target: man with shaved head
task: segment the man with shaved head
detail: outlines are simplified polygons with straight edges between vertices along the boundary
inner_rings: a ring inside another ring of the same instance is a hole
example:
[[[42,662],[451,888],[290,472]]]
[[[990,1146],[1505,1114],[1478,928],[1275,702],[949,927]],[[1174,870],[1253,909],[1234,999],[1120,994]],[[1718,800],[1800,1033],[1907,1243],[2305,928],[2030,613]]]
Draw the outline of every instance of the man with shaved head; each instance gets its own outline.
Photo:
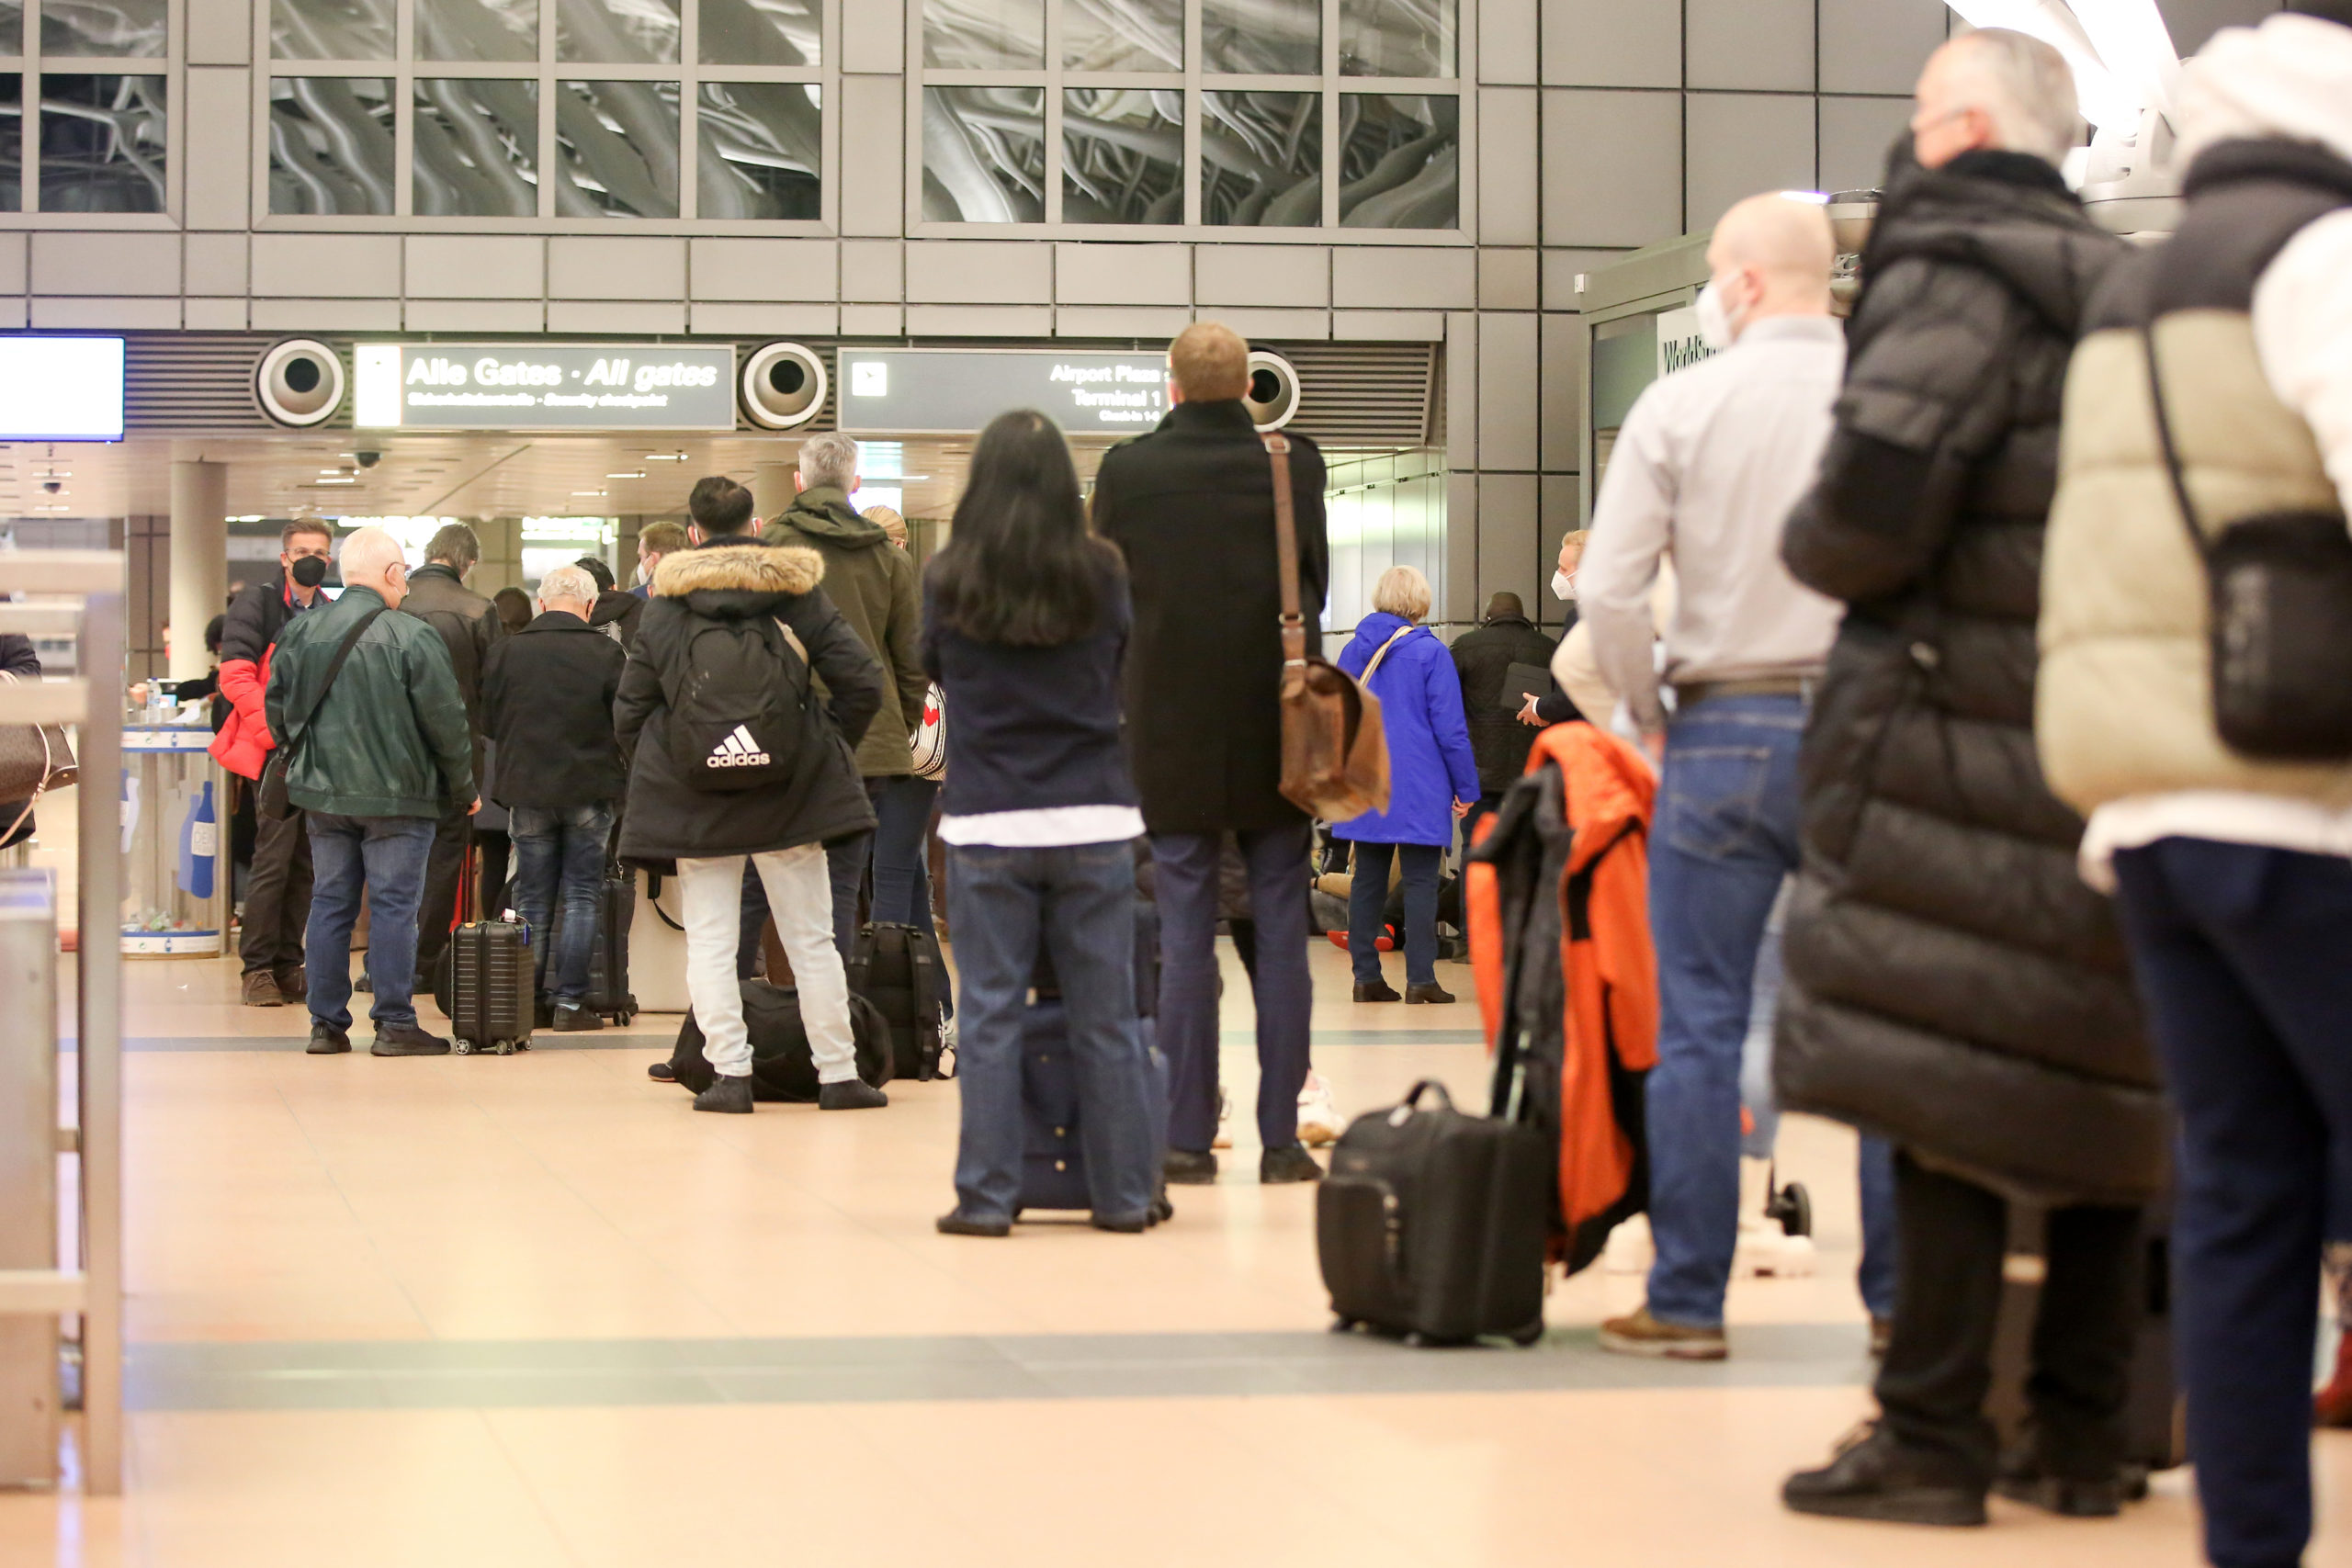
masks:
[[[306,818],[315,878],[305,942],[311,1055],[349,1052],[350,939],[364,895],[372,914],[368,962],[376,1035],[370,1053],[383,1057],[447,1054],[450,1044],[421,1029],[413,1002],[418,915],[429,852],[445,809],[462,816],[478,810],[470,722],[447,647],[431,624],[394,612],[408,595],[408,570],[401,544],[382,528],[367,525],[346,536],[340,546],[344,594],[328,607],[296,617],[279,635],[266,690],[266,720],[285,760],[286,796]]]
[[[1651,845],[1651,911],[1659,987],[1658,1062],[1646,1089],[1651,1226],[1657,1248],[1645,1306],[1602,1325],[1600,1344],[1620,1354],[1717,1360],[1726,1354],[1723,1306],[1737,1244],[1741,1185],[1741,1066],[1759,958],[1774,903],[1797,863],[1797,753],[1810,692],[1835,637],[1839,607],[1795,582],[1779,558],[1782,521],[1810,482],[1829,434],[1845,348],[1829,294],[1835,247],[1822,203],[1797,195],[1764,194],[1736,204],[1713,230],[1698,316],[1712,355],[1646,388],[1624,421],[1595,507],[1577,585],[1595,660],[1664,772]],[[1653,591],[1668,561],[1679,583],[1661,666],[1654,652]]]

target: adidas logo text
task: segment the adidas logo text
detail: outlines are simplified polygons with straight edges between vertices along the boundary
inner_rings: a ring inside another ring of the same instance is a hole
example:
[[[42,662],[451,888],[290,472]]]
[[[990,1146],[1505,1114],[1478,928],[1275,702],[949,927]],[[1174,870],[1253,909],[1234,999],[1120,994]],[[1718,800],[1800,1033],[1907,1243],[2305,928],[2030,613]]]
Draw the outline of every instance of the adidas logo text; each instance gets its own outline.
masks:
[[[768,765],[772,761],[771,755],[760,748],[745,726],[739,725],[714,749],[706,764],[714,768],[730,768]]]

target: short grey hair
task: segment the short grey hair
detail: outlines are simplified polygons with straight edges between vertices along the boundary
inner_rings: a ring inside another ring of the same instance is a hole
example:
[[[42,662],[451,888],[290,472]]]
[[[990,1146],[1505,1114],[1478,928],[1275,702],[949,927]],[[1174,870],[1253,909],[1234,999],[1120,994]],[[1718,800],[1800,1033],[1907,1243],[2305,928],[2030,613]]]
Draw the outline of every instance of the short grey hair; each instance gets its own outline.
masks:
[[[1960,96],[1965,105],[1982,109],[1992,120],[2003,149],[2031,154],[2055,165],[2062,164],[2078,136],[2079,103],[2071,69],[2058,49],[2039,39],[2009,28],[1989,28],[1958,35],[1944,46],[1963,73]]]
[[[858,441],[844,433],[830,432],[812,436],[801,446],[798,455],[798,471],[806,487],[827,487],[848,491],[858,477],[861,454]]]
[[[345,585],[368,584],[380,580],[393,561],[405,562],[405,554],[398,539],[388,531],[377,525],[364,525],[346,535],[338,544],[337,554],[340,571]]]
[[[1408,621],[1418,623],[1425,619],[1430,610],[1432,599],[1431,586],[1422,572],[1408,564],[1390,567],[1377,581],[1374,594],[1374,609],[1400,616]]]
[[[540,580],[537,595],[544,605],[558,600],[593,604],[599,598],[599,591],[592,575],[584,569],[576,565],[562,565],[548,570]]]

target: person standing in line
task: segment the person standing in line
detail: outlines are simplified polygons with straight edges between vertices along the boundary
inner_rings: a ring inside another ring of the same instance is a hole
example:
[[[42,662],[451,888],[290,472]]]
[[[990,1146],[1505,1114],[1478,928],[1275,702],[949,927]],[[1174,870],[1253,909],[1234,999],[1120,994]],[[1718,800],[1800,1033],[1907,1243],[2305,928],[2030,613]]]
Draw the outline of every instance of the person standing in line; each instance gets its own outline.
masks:
[[[584,555],[572,563],[588,573],[598,592],[589,618],[591,626],[627,650],[635,635],[647,600],[619,589],[611,568],[600,556]]]
[[[820,1087],[820,1110],[880,1108],[888,1096],[859,1080],[845,970],[833,939],[825,852],[829,844],[871,831],[873,816],[851,754],[882,705],[882,673],[832,601],[819,590],[826,567],[814,549],[768,547],[751,536],[752,496],[735,481],[715,476],[697,481],[690,501],[697,543],[664,558],[615,698],[614,724],[629,777],[619,854],[631,863],[676,868],[685,934],[687,989],[715,1080],[693,1102],[698,1111],[749,1114],[752,1110],[752,1053],[734,959],[746,860],[760,877],[793,970]],[[828,700],[800,705],[796,773],[789,784],[731,790],[698,787],[673,753],[671,694],[683,691],[689,656],[704,638],[741,648],[752,637],[768,650],[751,688],[707,692],[710,704],[752,703],[760,690],[805,691],[820,681]]]
[[[497,749],[494,735],[485,734],[481,776],[479,783],[484,804],[473,821],[473,840],[478,866],[477,908],[485,918],[495,918],[512,904],[507,898],[513,846],[508,812],[499,803],[496,785]],[[491,595],[504,636],[512,636],[529,625],[535,614],[531,594],[510,585]]]
[[[1046,415],[1025,410],[997,417],[978,440],[948,544],[925,574],[922,667],[948,691],[958,717],[958,753],[940,828],[953,870],[948,885],[964,1002],[957,1075],[961,1118],[955,1209],[936,1222],[944,1234],[1005,1236],[1019,1201],[1023,1144],[1022,1039],[1041,953],[1060,987],[1080,1099],[1080,1126],[1095,1228],[1138,1234],[1150,1224],[1156,1184],[1135,986],[1135,840],[1144,829],[1120,744],[1119,670],[1132,616],[1120,555],[1091,531],[1065,437]]]
[[[283,628],[298,615],[326,602],[318,592],[332,567],[335,542],[328,524],[297,520],[282,528],[278,573],[238,591],[227,611],[221,646],[220,690],[233,709],[210,743],[209,752],[226,770],[251,783],[256,798],[255,840],[240,931],[241,998],[245,1007],[272,1007],[303,999],[307,987],[303,951],[312,888],[310,843],[299,813],[286,808],[282,771],[268,768],[277,742],[267,725],[265,700],[275,646]]]
[[[638,535],[638,562],[635,583],[626,591],[641,602],[650,602],[652,580],[662,559],[670,553],[687,547],[689,543],[686,528],[679,524],[664,520],[645,524]]]
[[[281,629],[265,701],[269,733],[283,739],[278,761],[289,806],[305,814],[316,878],[305,942],[311,1055],[349,1053],[350,941],[364,894],[372,914],[366,968],[372,986],[373,1055],[444,1055],[450,1043],[421,1028],[413,1001],[418,908],[438,820],[478,810],[472,730],[444,639],[421,620],[396,613],[408,594],[409,573],[399,542],[381,527],[367,526],[341,541],[342,596],[320,612],[300,616]]]
[[[1129,753],[1154,853],[1163,959],[1158,1029],[1170,1065],[1170,1182],[1214,1182],[1218,1105],[1218,979],[1215,951],[1220,839],[1232,830],[1249,868],[1258,953],[1252,984],[1261,1077],[1257,1111],[1262,1182],[1317,1181],[1323,1172],[1297,1138],[1298,1097],[1310,1071],[1306,898],[1312,822],[1281,794],[1281,609],[1272,464],[1242,399],[1249,388],[1248,344],[1226,326],[1204,321],[1179,334],[1169,349],[1170,410],[1155,430],[1112,449],[1101,463],[1092,501],[1095,527],[1125,557],[1136,614],[1124,688]],[[1290,436],[1300,609],[1312,637],[1320,621],[1329,566],[1324,508],[1325,464],[1311,439]]]
[[[1530,726],[1521,722],[1522,712],[1558,694],[1540,693],[1524,698],[1503,690],[1513,664],[1548,670],[1557,641],[1532,626],[1518,593],[1498,592],[1491,597],[1480,626],[1457,637],[1451,647],[1478,777],[1479,796],[1463,823],[1464,843],[1473,843],[1479,818],[1499,806],[1502,795],[1521,774],[1534,739]]]
[[[2256,28],[2223,29],[2184,68],[2176,90],[2185,210],[2170,241],[2123,262],[2098,297],[2067,383],[2061,483],[2050,526],[2036,715],[2041,757],[2060,796],[2091,813],[2080,859],[2098,886],[2111,886],[2180,1116],[2173,1236],[2176,1325],[2207,1558],[2220,1568],[2267,1568],[2301,1562],[2312,1529],[2311,1438],[2315,1258],[2351,1224],[2344,1172],[2352,1151],[2352,764],[2332,745],[2305,761],[2259,758],[2223,739],[2215,713],[2217,611],[2203,548],[2260,537],[2253,520],[2295,517],[2342,554],[2352,491],[2352,3],[2298,0]],[[2346,682],[2338,603],[2334,627],[2274,620],[2253,629],[2295,675]],[[2316,594],[2320,555],[2303,554],[2282,568]]]
[[[767,521],[760,536],[764,543],[814,549],[824,561],[826,593],[883,670],[883,705],[857,748],[857,761],[877,820],[874,835],[833,843],[828,852],[837,944],[845,958],[853,950],[858,927],[857,909],[870,864],[877,854],[901,865],[928,828],[931,790],[911,778],[910,739],[918,725],[929,682],[920,664],[920,595],[911,557],[892,546],[883,529],[851,508],[850,496],[862,487],[857,441],[843,433],[825,433],[808,438],[800,447],[794,501],[786,511]]]
[[[425,546],[425,564],[413,572],[400,611],[431,625],[447,647],[474,739],[471,778],[479,782],[485,773],[482,675],[491,649],[506,634],[494,603],[464,586],[480,559],[480,542],[470,525],[454,522],[438,529]],[[466,855],[471,840],[473,822],[460,804],[445,814],[437,826],[418,913],[417,975],[420,986],[428,987],[446,951],[458,911]]]
[[[612,822],[627,781],[615,738],[613,709],[626,657],[616,643],[588,624],[596,593],[593,577],[575,566],[553,568],[540,580],[541,614],[522,632],[492,648],[484,678],[485,718],[502,766],[494,788],[509,813],[517,862],[515,908],[536,937],[537,996],[552,1004],[551,1026],[559,1032],[598,1031],[603,1018],[586,1006]],[[562,914],[560,946],[551,953],[548,940],[557,910]]]
[[[1737,202],[1714,228],[1698,313],[1715,355],[1651,385],[1628,414],[1603,483],[1577,582],[1596,664],[1664,773],[1650,854],[1650,908],[1659,982],[1658,1059],[1645,1091],[1650,1170],[1649,1217],[1657,1251],[1644,1306],[1601,1325],[1601,1347],[1623,1354],[1713,1360],[1726,1355],[1723,1304],[1736,1250],[1740,1180],[1740,1065],[1759,951],[1781,882],[1797,866],[1797,755],[1811,685],[1821,672],[1839,616],[1837,603],[1796,584],[1778,558],[1783,519],[1812,478],[1828,436],[1845,344],[1831,309],[1832,232],[1820,207],[1776,194]],[[1654,652],[1652,594],[1668,561],[1679,581],[1661,677]]]
[[[1435,977],[1437,907],[1442,856],[1453,840],[1454,821],[1465,816],[1479,795],[1479,775],[1464,718],[1462,685],[1444,645],[1424,625],[1432,592],[1425,576],[1411,566],[1391,566],[1374,585],[1374,613],[1363,618],[1337,662],[1341,670],[1363,680],[1380,702],[1390,762],[1389,807],[1332,825],[1332,833],[1352,843],[1349,946],[1357,1003],[1395,1001],[1400,995],[1384,978],[1375,938],[1383,931],[1391,859],[1401,866],[1407,979],[1402,999],[1409,1004],[1453,1002]]]
[[[938,779],[917,776],[911,773],[903,780],[892,782],[886,792],[894,797],[889,831],[876,830],[872,874],[871,919],[910,925],[934,937],[928,863],[931,814],[942,786]],[[892,508],[875,505],[862,514],[882,530],[892,546],[902,553],[909,551],[909,534],[904,517]],[[941,975],[943,999],[952,1016],[952,1002],[945,999],[946,976]],[[917,709],[915,729],[920,729],[923,709]],[[915,829],[911,837],[900,829],[910,824]],[[927,686],[924,700],[926,709],[932,698]]]
[[[1843,1120],[1894,1144],[1898,1283],[1894,1328],[1875,1384],[1881,1417],[1823,1467],[1789,1477],[1783,1503],[1798,1512],[1925,1524],[1982,1525],[1987,1489],[2067,1514],[2112,1514],[2120,1507],[2124,1405],[2142,1307],[2143,1209],[2165,1186],[2169,1116],[2112,908],[2075,871],[2083,819],[2051,794],[2033,755],[2036,620],[2066,365],[2091,292],[2128,246],[2092,225],[2057,169],[2077,128],[2074,81],[2057,51],[2019,32],[1989,28],[1958,36],[1930,57],[1917,87],[1912,160],[1899,148],[1864,258],[1837,423],[1815,488],[1790,516],[1782,552],[1796,580],[1849,605],[1804,738],[1804,864],[1789,914],[1774,1073],[1782,1108]],[[1999,1466],[1995,1429],[1984,1412],[2013,1200],[2051,1210],[2030,1382],[2033,1444],[2014,1468]]]

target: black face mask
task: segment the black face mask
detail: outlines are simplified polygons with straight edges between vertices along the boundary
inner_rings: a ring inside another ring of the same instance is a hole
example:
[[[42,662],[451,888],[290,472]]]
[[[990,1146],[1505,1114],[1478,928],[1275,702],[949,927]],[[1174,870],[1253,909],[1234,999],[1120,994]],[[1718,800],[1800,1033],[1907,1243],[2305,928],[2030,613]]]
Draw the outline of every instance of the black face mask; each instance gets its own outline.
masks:
[[[307,589],[315,588],[323,582],[328,571],[327,562],[322,558],[307,556],[295,558],[290,567],[289,574],[295,583]]]

